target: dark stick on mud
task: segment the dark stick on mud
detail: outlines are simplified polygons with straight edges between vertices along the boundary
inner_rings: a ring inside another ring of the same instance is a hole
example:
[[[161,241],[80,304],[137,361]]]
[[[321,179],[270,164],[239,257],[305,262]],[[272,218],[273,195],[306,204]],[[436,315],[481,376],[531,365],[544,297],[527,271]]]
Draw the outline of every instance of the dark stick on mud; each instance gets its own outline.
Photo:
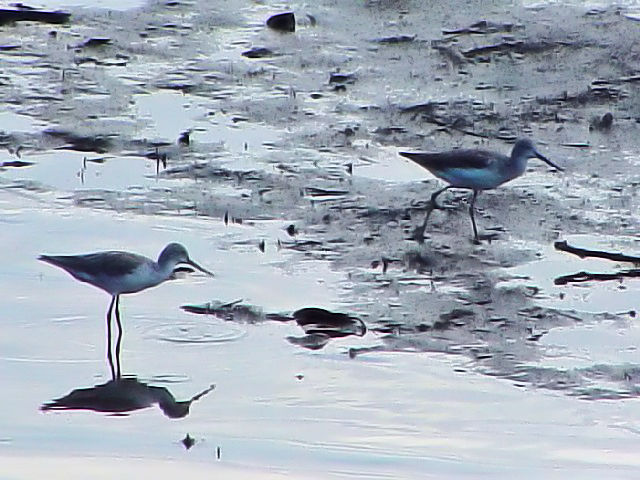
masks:
[[[3,25],[20,21],[28,21],[55,24],[62,24],[68,22],[72,14],[61,11],[46,11],[29,8],[31,7],[20,6],[19,8],[9,9],[0,8],[0,25]]]
[[[640,277],[640,269],[632,269],[611,273],[594,273],[582,271],[572,274],[562,276],[555,278],[554,283],[556,285],[565,285],[569,283],[579,283],[591,281],[600,281],[619,280],[630,277]]]
[[[558,241],[554,243],[555,249],[574,254],[581,258],[590,257],[601,258],[614,261],[623,262],[630,262],[636,264],[640,264],[640,257],[636,256],[631,256],[619,253],[609,252],[598,250],[590,250],[572,246],[565,241]]]

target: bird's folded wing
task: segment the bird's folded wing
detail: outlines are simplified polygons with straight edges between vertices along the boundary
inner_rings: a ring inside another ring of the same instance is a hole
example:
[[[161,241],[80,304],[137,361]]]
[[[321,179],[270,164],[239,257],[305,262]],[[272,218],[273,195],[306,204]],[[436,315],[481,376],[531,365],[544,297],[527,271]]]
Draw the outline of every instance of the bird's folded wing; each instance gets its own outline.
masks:
[[[71,272],[78,274],[84,273],[93,275],[100,274],[114,277],[128,274],[134,271],[141,263],[141,257],[132,253],[112,251],[114,252],[104,252],[72,256],[52,256],[42,255],[40,259]]]
[[[459,168],[482,169],[488,167],[494,158],[496,154],[481,150],[465,150],[461,149],[448,152],[436,153],[408,152],[400,152],[401,155],[413,161],[424,168],[439,170],[455,168]]]

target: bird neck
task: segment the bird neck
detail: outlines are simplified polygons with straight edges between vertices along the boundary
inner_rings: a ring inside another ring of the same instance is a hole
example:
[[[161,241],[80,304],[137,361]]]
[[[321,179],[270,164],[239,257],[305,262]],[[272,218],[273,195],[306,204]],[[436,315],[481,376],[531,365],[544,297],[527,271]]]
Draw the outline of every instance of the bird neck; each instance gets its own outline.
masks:
[[[515,178],[521,175],[525,172],[527,165],[529,159],[525,156],[518,156],[512,155],[511,160],[505,166],[505,173],[507,173],[511,179]]]
[[[157,272],[162,278],[166,280],[172,278],[174,270],[176,266],[176,263],[171,261],[166,261],[162,262],[157,262]]]

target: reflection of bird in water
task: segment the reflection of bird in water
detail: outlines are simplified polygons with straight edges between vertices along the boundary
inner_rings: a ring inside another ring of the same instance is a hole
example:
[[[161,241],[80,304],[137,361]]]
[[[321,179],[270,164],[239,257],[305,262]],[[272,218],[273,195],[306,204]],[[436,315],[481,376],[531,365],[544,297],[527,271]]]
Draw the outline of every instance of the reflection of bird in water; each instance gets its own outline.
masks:
[[[537,157],[559,171],[564,170],[552,162],[538,151],[530,139],[519,139],[515,144],[509,157],[500,153],[476,149],[462,149],[438,153],[421,153],[399,152],[403,156],[408,158],[449,184],[432,194],[426,217],[418,236],[421,238],[431,213],[434,209],[443,209],[436,202],[436,198],[445,191],[451,188],[469,189],[473,191],[469,208],[474,234],[474,242],[479,243],[478,233],[474,216],[474,204],[480,191],[494,189],[500,185],[520,176],[525,172],[529,158]]]
[[[80,281],[89,283],[109,293],[112,297],[107,314],[108,349],[107,354],[113,378],[120,375],[119,355],[122,333],[119,309],[119,294],[135,293],[157,285],[172,278],[177,265],[186,263],[208,275],[214,275],[191,260],[184,246],[177,243],[169,243],[160,254],[157,262],[143,256],[132,253],[119,251],[108,251],[81,255],[65,256],[40,255],[39,259],[63,269]],[[111,347],[111,315],[115,303],[115,314],[119,332],[116,344],[117,374],[114,368]]]
[[[41,410],[45,411],[56,410],[90,410],[107,413],[122,414],[141,409],[157,404],[166,416],[172,418],[182,418],[189,414],[190,405],[214,389],[214,384],[186,401],[176,401],[167,388],[147,385],[134,377],[119,377],[106,383],[92,387],[75,389],[67,395],[42,405]]]

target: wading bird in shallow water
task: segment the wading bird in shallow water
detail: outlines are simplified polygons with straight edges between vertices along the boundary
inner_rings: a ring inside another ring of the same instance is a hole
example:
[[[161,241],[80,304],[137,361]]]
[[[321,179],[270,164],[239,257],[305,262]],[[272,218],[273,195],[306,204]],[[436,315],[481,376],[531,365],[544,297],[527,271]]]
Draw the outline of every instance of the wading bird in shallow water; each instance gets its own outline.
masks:
[[[109,293],[112,297],[106,317],[107,323],[108,345],[107,356],[114,379],[120,376],[119,356],[122,331],[119,309],[119,295],[124,294],[135,293],[157,285],[173,278],[176,266],[180,264],[187,264],[212,277],[213,274],[191,260],[184,246],[177,243],[169,243],[160,254],[157,262],[143,256],[132,253],[120,251],[107,251],[88,254],[67,256],[41,255],[38,259],[63,269],[80,281],[91,284]],[[115,303],[115,314],[119,332],[115,348],[117,364],[117,376],[113,363],[111,348],[111,316]]]
[[[476,149],[462,149],[439,153],[399,152],[403,156],[408,158],[429,171],[435,176],[450,184],[432,193],[424,223],[419,231],[421,238],[431,213],[435,209],[443,209],[436,202],[436,198],[445,191],[451,188],[469,189],[473,191],[469,208],[474,234],[474,242],[479,244],[479,239],[474,214],[474,204],[480,191],[494,189],[502,184],[520,176],[525,172],[528,160],[535,157],[540,159],[559,171],[564,169],[552,162],[538,151],[530,139],[519,139],[515,144],[509,157],[499,153]]]

